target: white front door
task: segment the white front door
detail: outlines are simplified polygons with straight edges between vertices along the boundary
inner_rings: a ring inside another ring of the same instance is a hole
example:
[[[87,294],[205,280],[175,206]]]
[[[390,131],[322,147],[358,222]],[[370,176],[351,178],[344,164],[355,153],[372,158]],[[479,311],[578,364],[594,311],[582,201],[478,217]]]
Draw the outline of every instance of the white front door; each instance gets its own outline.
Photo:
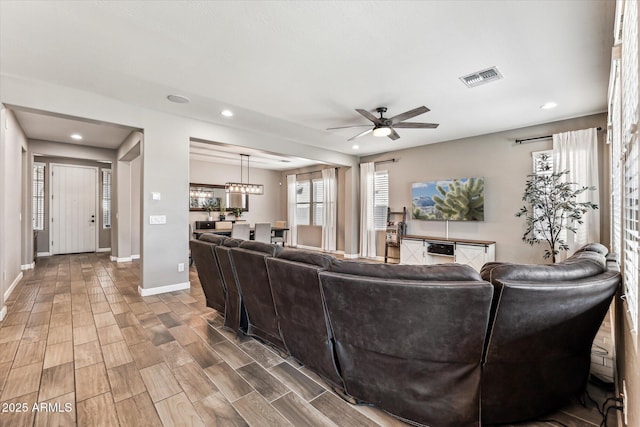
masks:
[[[50,180],[50,219],[51,223],[50,244],[50,254],[58,254],[88,252],[96,251],[98,217],[97,198],[98,189],[97,184],[97,167],[52,164]]]

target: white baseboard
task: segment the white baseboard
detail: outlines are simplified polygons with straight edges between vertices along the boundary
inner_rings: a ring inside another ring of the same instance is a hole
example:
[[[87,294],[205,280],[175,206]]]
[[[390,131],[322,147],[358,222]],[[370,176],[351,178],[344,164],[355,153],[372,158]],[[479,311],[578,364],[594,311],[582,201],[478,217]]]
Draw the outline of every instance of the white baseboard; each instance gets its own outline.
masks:
[[[22,265],[21,266],[21,270],[29,270],[34,268],[35,266],[35,262],[31,262],[33,263]]]
[[[140,259],[140,254],[134,254],[136,255],[131,255],[131,259],[133,260]]]
[[[112,261],[119,262],[117,263],[124,262],[128,262],[132,261],[132,257],[119,257],[111,256],[110,259]]]
[[[23,277],[23,273],[21,271],[18,275],[6,291],[5,290],[4,297],[4,301],[6,301],[9,297],[17,285]]]
[[[356,259],[360,257],[359,254],[355,253],[357,254],[344,254],[344,258],[347,259]]]
[[[171,292],[183,290],[190,288],[190,282],[183,282],[185,283],[180,283],[169,285],[162,286],[151,288],[144,288],[138,287],[138,291],[141,296],[149,296],[158,294]]]
[[[40,257],[51,256],[51,253],[49,252],[38,252],[37,255],[37,257]]]
[[[1,310],[0,308],[0,321],[2,321],[6,315],[7,313],[7,307],[5,306],[3,306]]]
[[[110,252],[111,250],[111,248],[99,248],[95,251],[98,253],[105,252]]]

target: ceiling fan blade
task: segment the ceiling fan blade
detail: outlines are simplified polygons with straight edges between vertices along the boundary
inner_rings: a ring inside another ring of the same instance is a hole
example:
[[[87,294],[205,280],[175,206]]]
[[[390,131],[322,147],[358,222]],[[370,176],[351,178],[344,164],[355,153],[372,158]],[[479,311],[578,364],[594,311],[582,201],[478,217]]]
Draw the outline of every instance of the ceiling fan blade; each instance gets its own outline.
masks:
[[[417,123],[407,122],[403,122],[401,123],[397,123],[393,125],[394,127],[399,128],[436,128],[440,125],[439,124],[433,123]]]
[[[403,121],[425,113],[430,111],[426,106],[422,106],[411,110],[410,110],[390,118],[392,124],[396,124]]]
[[[334,127],[328,128],[325,130],[333,130],[349,128],[358,127],[371,127],[370,123],[365,125],[352,125],[348,126]]]
[[[348,139],[347,141],[351,141],[355,139],[365,135],[373,131],[373,128],[366,130]]]
[[[362,109],[356,109],[356,111],[369,120],[375,124],[379,124],[380,119],[374,116],[373,114],[366,110]]]
[[[392,128],[389,129],[391,129],[391,133],[387,137],[393,140],[396,140],[400,138],[399,134]]]

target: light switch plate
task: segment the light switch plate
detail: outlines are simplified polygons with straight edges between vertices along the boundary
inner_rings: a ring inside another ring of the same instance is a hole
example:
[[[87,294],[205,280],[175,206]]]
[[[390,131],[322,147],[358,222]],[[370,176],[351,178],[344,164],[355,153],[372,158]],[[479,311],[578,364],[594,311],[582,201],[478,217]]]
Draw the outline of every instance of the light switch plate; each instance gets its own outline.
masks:
[[[152,200],[161,200],[161,193],[159,192],[152,192]]]
[[[150,219],[150,224],[153,225],[166,224],[166,216],[164,215],[152,215],[148,218]]]

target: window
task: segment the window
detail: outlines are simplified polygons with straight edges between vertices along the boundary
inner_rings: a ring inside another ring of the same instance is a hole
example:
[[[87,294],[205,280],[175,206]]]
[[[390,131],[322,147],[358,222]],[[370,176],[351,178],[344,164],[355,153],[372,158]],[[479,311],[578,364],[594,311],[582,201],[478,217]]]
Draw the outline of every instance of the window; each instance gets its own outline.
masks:
[[[323,223],[323,199],[324,195],[322,179],[313,179],[313,180],[296,181],[296,221],[297,225],[314,225],[321,226]]]
[[[45,214],[44,210],[45,194],[45,164],[41,163],[33,163],[33,169],[32,214],[32,220],[33,230],[44,230],[44,218]]]
[[[107,169],[103,169],[102,172],[102,228],[111,228],[111,191],[112,187],[111,182],[112,174],[111,170]]]
[[[310,181],[296,181],[296,225],[310,225]]]
[[[387,213],[389,202],[389,190],[388,171],[377,171],[374,175],[374,222],[376,230],[386,230],[387,226]]]
[[[629,132],[632,126],[638,122],[638,3],[625,1],[623,15],[618,17],[615,32],[622,40],[615,40],[621,44],[621,58],[612,62],[613,87],[610,96],[609,121],[611,125],[610,133],[612,170],[611,188],[612,202],[611,214],[612,232],[612,250],[618,251],[621,264],[624,295],[630,331],[637,337],[639,310],[638,304],[639,292],[638,284],[640,264],[639,256],[640,228],[640,208],[639,204],[640,164],[638,133]],[[623,26],[620,32],[618,25]]]
[[[633,139],[625,160],[624,173],[624,215],[623,238],[623,255],[624,259],[623,268],[623,273],[625,288],[626,299],[631,317],[633,331],[637,331],[638,323],[638,270],[640,269],[639,258],[639,199],[638,191],[639,179],[639,169],[638,165],[640,161],[638,154],[639,150],[637,140]]]
[[[323,215],[324,185],[322,179],[314,179],[312,182],[313,204],[312,208],[313,212],[313,225],[317,225],[319,226],[323,225]]]

